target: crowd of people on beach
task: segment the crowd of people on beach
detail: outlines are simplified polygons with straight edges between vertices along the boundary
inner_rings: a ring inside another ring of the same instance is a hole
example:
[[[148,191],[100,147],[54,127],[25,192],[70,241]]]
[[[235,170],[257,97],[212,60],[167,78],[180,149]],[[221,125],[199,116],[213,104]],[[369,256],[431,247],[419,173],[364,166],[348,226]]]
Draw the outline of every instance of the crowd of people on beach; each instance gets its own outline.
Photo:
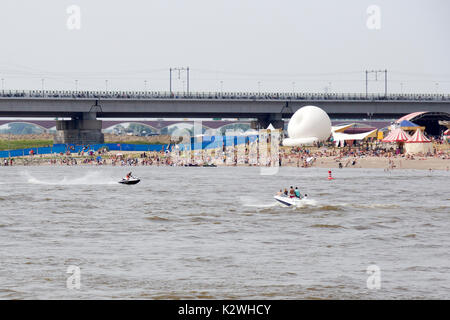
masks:
[[[36,164],[63,165],[71,166],[80,164],[85,165],[139,166],[182,166],[194,164],[201,165],[214,163],[216,165],[230,165],[234,166],[238,165],[257,166],[273,166],[272,159],[257,159],[249,162],[249,155],[238,158],[236,156],[228,157],[226,155],[213,158],[209,156],[205,158],[197,157],[190,159],[190,157],[181,158],[162,152],[147,152],[139,154],[134,153],[124,154],[106,153],[102,152],[103,157],[98,156],[98,154],[78,156],[70,154],[71,153],[49,157],[36,156],[15,160],[14,158],[4,159],[2,161],[3,166],[11,166],[15,164],[20,164],[29,165]],[[299,149],[293,148],[290,150],[280,150],[277,166],[292,166],[306,168],[314,166],[319,159],[331,159],[340,168],[356,166],[362,159],[367,158],[387,159],[389,167],[394,168],[393,160],[399,161],[437,159],[450,160],[450,154],[448,151],[436,150],[432,153],[411,155],[409,154],[398,154],[394,151],[378,150],[363,150],[358,148],[354,148],[346,150],[326,149],[320,149],[313,151],[306,149]]]
[[[450,151],[449,147],[441,148],[439,143],[434,143],[433,151],[423,154],[405,154],[397,145],[387,145],[375,142],[369,142],[338,148],[331,143],[322,143],[313,147],[299,147],[285,148],[277,146],[276,153],[260,151],[256,142],[252,142],[245,145],[241,145],[234,147],[227,147],[220,150],[199,150],[183,153],[175,149],[171,151],[156,151],[139,153],[133,152],[110,152],[106,147],[95,151],[87,147],[73,154],[71,150],[55,155],[31,155],[27,157],[3,159],[2,164],[7,167],[16,164],[30,165],[37,164],[62,165],[72,166],[77,165],[145,166],[191,166],[226,165],[237,166],[293,166],[306,168],[314,166],[318,160],[332,162],[339,168],[356,167],[364,159],[386,159],[388,168],[393,169],[402,165],[402,161],[434,159],[450,160]]]
[[[284,164],[306,167],[310,166],[309,162],[306,160],[312,158],[314,159],[327,157],[331,157],[335,160],[340,162],[344,159],[348,159],[345,165],[346,168],[349,164],[355,165],[358,159],[371,157],[380,158],[413,160],[417,159],[436,158],[450,160],[450,155],[449,151],[439,150],[434,147],[433,152],[410,154],[402,153],[400,148],[388,148],[381,146],[369,147],[370,145],[360,146],[344,148],[327,148],[319,149],[313,152],[308,149],[303,149],[299,147],[294,147],[287,151],[281,152],[282,162]]]

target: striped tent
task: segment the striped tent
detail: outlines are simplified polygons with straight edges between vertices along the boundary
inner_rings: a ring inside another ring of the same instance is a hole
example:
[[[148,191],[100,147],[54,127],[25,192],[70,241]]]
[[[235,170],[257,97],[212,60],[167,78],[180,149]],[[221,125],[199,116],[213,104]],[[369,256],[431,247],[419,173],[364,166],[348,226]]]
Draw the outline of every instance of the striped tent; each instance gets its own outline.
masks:
[[[416,130],[415,134],[405,143],[430,143],[431,141],[430,139],[425,136],[421,130]]]
[[[450,129],[448,129],[444,132],[443,137],[444,139],[448,141],[450,141]]]
[[[400,128],[399,128],[392,130],[387,137],[383,139],[382,142],[405,142],[407,141],[412,137],[405,132],[405,131]]]
[[[406,153],[411,154],[425,154],[433,151],[433,146],[432,141],[423,134],[422,130],[418,129],[412,137],[407,141],[405,145],[406,149]]]

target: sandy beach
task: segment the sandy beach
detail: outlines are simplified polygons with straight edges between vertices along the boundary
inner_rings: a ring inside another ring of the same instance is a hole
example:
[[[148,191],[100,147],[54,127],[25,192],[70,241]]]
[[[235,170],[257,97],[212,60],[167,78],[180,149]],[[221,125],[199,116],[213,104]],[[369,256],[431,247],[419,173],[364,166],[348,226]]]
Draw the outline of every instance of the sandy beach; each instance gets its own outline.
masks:
[[[450,170],[450,156],[447,152],[440,155],[430,156],[417,156],[412,159],[402,155],[390,156],[345,156],[341,157],[331,156],[315,156],[313,161],[305,166],[303,160],[299,160],[299,155],[282,155],[282,159],[281,166],[298,167],[307,168],[311,167],[332,169],[339,168],[339,163],[341,163],[343,168],[375,168],[395,170],[402,169],[433,170]],[[98,155],[90,156],[85,155],[81,156],[76,154],[66,155],[38,155],[13,158],[13,165],[20,165],[31,166],[35,165],[64,166],[76,165],[95,166],[103,165],[124,166],[183,166],[184,164],[176,161],[168,154],[157,152],[145,152],[145,157],[143,152],[127,152],[111,151],[106,153],[102,153],[102,162],[98,163],[95,159]],[[212,163],[218,166],[251,166],[246,163],[231,164],[222,162],[219,158],[211,161],[204,161],[197,159],[196,163],[200,166],[207,163]],[[5,159],[2,159],[2,166],[5,166]]]

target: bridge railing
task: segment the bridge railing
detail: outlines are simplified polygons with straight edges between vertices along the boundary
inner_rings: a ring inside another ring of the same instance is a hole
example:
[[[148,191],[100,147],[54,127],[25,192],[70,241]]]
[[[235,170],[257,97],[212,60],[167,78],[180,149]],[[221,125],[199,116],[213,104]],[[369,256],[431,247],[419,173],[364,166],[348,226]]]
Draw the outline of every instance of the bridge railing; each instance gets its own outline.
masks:
[[[23,90],[2,90],[0,93],[0,98],[28,98],[67,99],[194,99],[217,100],[277,100],[290,101],[313,100],[338,100],[361,101],[385,100],[392,101],[450,101],[450,94],[432,94],[428,93],[422,94],[417,93],[411,94],[390,94],[386,95],[379,93],[363,94],[365,93],[302,93],[256,92],[192,92],[188,93],[182,92],[135,91],[83,91],[31,90],[27,91]]]

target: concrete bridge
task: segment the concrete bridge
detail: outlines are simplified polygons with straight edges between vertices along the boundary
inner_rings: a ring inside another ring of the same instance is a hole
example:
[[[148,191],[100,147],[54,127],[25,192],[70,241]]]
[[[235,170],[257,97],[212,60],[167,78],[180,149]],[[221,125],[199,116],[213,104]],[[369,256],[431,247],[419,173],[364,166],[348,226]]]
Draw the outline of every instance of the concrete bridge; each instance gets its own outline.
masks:
[[[57,121],[58,137],[56,142],[69,143],[97,143],[103,141],[102,122],[97,117],[106,118],[254,118],[254,127],[267,127],[271,122],[275,128],[281,128],[284,124],[283,119],[290,118],[295,111],[306,105],[315,105],[325,110],[332,119],[364,118],[375,119],[394,119],[416,111],[450,112],[450,95],[416,94],[392,94],[387,96],[380,94],[331,94],[303,93],[294,94],[282,93],[191,93],[135,92],[47,91],[2,91],[0,95],[0,117],[69,117],[73,120]]]

